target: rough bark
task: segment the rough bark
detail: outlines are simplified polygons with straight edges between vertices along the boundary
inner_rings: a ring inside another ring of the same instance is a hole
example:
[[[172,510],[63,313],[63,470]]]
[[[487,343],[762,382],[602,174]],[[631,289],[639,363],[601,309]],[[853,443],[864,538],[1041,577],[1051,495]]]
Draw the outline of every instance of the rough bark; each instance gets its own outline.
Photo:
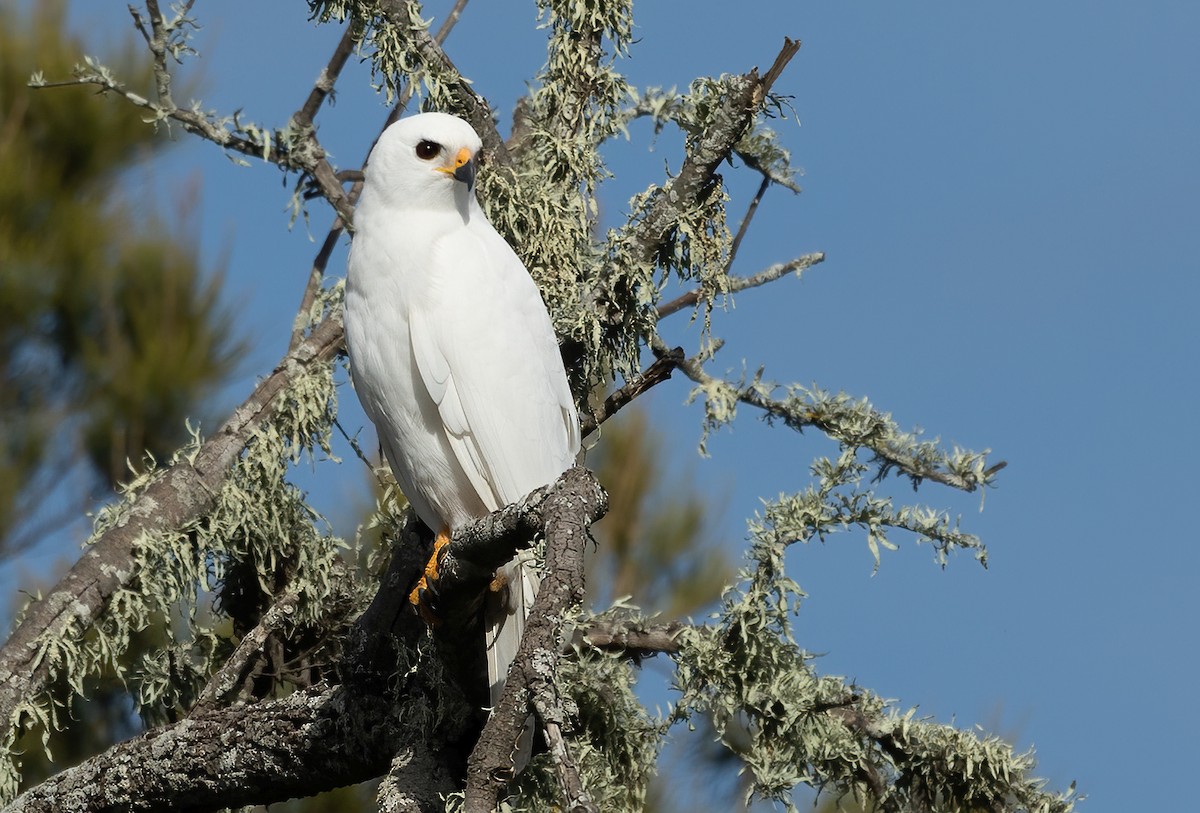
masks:
[[[540,709],[559,708],[554,668],[560,656],[565,611],[581,602],[585,591],[583,561],[590,525],[607,511],[607,495],[587,470],[579,468],[568,470],[549,491],[542,506],[546,544],[546,565],[540,589],[498,707],[492,712],[468,763],[465,810],[469,813],[485,813],[494,809],[512,774],[514,748],[530,712],[530,702]],[[569,785],[563,784],[569,798],[573,795]],[[548,720],[555,725],[561,720]]]
[[[442,809],[441,795],[462,788],[470,748],[494,761],[518,714],[525,717],[515,693],[509,696],[489,738],[476,740],[484,714],[464,699],[451,678],[470,679],[421,664],[428,632],[407,600],[408,590],[423,565],[413,536],[420,528],[412,520],[396,542],[396,553],[372,604],[356,625],[342,670],[347,682],[340,686],[319,685],[277,700],[196,710],[188,719],[126,741],[22,794],[5,812],[48,811],[171,810],[200,811],[306,796],[388,773],[380,798],[384,810],[427,811]],[[472,525],[453,540],[450,550],[485,550],[505,561],[513,555],[521,537],[512,528],[544,528],[550,548],[547,579],[531,620],[533,631],[515,661],[513,687],[545,685],[547,669],[533,664],[560,657],[561,610],[582,597],[582,555],[589,525],[604,512],[607,497],[588,471],[573,468],[556,483]],[[483,536],[485,529],[497,534],[490,540]]]
[[[387,701],[375,695],[353,693],[341,687],[318,686],[275,701],[205,711],[168,728],[152,730],[54,776],[17,798],[4,813],[49,813],[53,811],[202,811],[279,801],[369,779],[384,772],[404,735]],[[409,738],[407,748],[419,747]]]

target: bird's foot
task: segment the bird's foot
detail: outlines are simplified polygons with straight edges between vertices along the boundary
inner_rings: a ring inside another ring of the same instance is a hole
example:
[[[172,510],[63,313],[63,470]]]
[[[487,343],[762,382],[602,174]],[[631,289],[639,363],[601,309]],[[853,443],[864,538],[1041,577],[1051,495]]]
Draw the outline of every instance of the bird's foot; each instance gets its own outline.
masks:
[[[449,529],[442,529],[436,536],[433,551],[425,566],[422,576],[410,594],[409,601],[417,610],[420,616],[432,627],[441,621],[437,606],[437,592],[436,583],[441,560],[450,541]]]

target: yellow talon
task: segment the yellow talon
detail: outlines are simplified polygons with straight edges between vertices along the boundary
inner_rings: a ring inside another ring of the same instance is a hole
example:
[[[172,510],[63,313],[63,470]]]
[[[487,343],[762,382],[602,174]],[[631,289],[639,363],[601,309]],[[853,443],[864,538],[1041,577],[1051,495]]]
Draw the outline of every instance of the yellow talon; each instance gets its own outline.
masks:
[[[416,607],[419,613],[428,623],[433,624],[438,620],[432,610],[423,599],[423,595],[437,579],[440,560],[443,550],[450,542],[449,528],[443,528],[437,535],[434,542],[433,551],[425,566],[423,574],[409,596],[410,603]]]

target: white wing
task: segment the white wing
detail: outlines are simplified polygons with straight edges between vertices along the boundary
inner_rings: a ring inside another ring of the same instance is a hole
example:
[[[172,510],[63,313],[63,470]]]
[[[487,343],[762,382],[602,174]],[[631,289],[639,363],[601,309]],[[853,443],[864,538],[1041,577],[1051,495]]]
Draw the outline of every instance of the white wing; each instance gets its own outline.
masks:
[[[574,463],[580,444],[578,420],[549,318],[535,285],[513,251],[475,208],[472,226],[436,242],[427,285],[428,300],[411,310],[414,358],[422,379],[439,412],[455,456],[482,502],[492,511],[517,500],[535,488],[550,483]],[[498,574],[499,591],[489,595],[485,604],[485,637],[490,695],[493,706],[498,703],[538,588],[537,572],[519,556]],[[531,719],[514,745],[513,768],[518,773],[530,759],[533,729]]]
[[[493,511],[552,481],[573,463],[578,450],[578,422],[549,319],[535,286],[514,252],[488,225],[486,229],[459,229],[435,243],[421,306],[410,308],[413,355],[423,383],[436,405],[457,460],[483,503]]]

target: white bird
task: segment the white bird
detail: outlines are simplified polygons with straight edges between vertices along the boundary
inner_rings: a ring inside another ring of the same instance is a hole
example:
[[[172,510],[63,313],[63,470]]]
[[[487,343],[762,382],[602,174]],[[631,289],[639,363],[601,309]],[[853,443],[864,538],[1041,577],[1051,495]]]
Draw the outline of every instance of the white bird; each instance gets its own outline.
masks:
[[[354,219],[355,233],[349,254],[344,319],[353,383],[399,485],[420,518],[444,542],[461,524],[511,503],[555,479],[575,462],[580,446],[579,421],[552,325],[538,290],[521,260],[485,217],[474,195],[476,160],[482,141],[466,121],[444,113],[426,113],[402,119],[385,129],[369,158]],[[495,706],[537,588],[536,576],[517,557],[495,584],[507,584],[508,600],[485,621],[490,687]]]

